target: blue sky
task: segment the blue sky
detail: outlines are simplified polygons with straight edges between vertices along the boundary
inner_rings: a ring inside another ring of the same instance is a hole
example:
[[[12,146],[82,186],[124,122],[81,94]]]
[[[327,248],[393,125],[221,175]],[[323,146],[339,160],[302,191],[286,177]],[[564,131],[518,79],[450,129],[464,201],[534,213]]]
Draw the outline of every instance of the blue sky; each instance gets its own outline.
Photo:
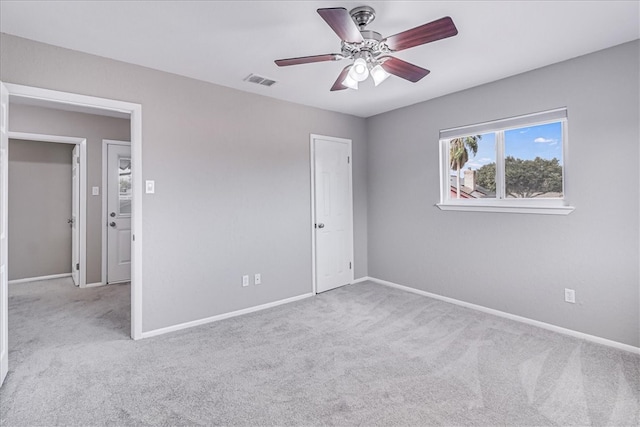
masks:
[[[562,165],[562,126],[560,122],[552,123],[505,131],[505,155],[525,159],[532,159],[539,157],[546,159],[558,158]],[[475,156],[470,156],[469,160],[463,168],[463,170],[470,169],[476,170],[486,164],[495,162],[495,133],[482,134],[482,138],[479,142],[479,149]]]
[[[495,133],[490,133],[488,134],[483,134],[481,139],[478,143],[479,148],[477,154],[474,156],[469,152],[469,160],[461,170],[472,169],[476,170],[485,165],[490,163],[494,163],[496,158],[495,149]]]

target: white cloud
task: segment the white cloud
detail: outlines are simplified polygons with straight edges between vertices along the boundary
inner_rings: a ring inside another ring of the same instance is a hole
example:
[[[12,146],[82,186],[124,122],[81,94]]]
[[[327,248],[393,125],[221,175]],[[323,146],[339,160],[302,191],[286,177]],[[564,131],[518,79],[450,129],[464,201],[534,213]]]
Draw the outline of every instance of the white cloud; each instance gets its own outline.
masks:
[[[539,137],[533,140],[535,141],[533,142],[538,143],[551,143],[555,141],[552,139],[546,139],[542,137]]]

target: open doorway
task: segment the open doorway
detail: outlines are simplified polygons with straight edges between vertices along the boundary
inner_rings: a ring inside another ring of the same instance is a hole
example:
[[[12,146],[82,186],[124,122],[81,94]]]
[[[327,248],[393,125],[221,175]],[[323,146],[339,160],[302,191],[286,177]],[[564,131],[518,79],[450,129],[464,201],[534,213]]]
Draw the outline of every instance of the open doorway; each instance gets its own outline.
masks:
[[[9,131],[9,163],[8,198],[10,210],[9,217],[9,283],[17,283],[71,276],[75,285],[83,288],[86,284],[86,178],[86,139],[80,138]]]
[[[1,94],[0,117],[0,185],[1,189],[0,202],[0,376],[0,385],[9,370],[8,361],[9,348],[8,337],[8,264],[7,223],[8,201],[7,196],[8,148],[9,129],[8,120],[10,107],[18,102],[39,105],[62,110],[87,112],[100,115],[128,117],[130,121],[131,158],[132,170],[131,219],[131,269],[132,273],[130,298],[131,304],[131,338],[136,339],[142,338],[142,249],[140,244],[142,239],[142,212],[141,208],[142,190],[141,145],[142,134],[140,105],[126,102],[12,84],[0,83]]]

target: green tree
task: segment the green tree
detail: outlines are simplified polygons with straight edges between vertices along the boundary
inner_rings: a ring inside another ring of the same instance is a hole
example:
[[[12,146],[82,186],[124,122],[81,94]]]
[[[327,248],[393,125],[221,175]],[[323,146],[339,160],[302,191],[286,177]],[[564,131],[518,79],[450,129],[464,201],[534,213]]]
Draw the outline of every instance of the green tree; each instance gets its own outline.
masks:
[[[477,170],[476,181],[478,185],[494,193],[496,192],[496,163],[490,163],[483,166]]]
[[[550,192],[561,193],[563,188],[562,181],[562,167],[559,163],[559,160],[555,158],[549,160],[537,157],[533,160],[525,160],[509,156],[506,158],[505,181],[507,195],[520,198],[533,198]]]
[[[465,165],[469,158],[469,151],[473,152],[473,156],[477,155],[478,147],[478,142],[481,138],[481,135],[477,135],[473,136],[469,136],[450,140],[450,168],[456,171],[456,178],[457,198],[460,198],[460,182],[461,168]]]
[[[547,193],[562,193],[563,188],[562,175],[562,166],[557,158],[549,159],[545,159],[538,157],[532,160],[526,160],[509,156],[505,158],[505,191],[507,196],[518,198],[534,198]],[[496,166],[494,162],[483,166],[478,171],[478,184],[483,187],[496,192]]]

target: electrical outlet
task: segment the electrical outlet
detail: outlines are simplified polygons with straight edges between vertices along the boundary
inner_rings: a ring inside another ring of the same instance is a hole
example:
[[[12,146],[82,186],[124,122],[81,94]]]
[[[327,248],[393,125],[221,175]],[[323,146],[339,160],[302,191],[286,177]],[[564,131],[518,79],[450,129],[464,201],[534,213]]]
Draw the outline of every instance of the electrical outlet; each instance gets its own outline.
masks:
[[[254,279],[255,286],[256,285],[260,285],[261,283],[261,274],[255,274]]]
[[[242,278],[242,286],[244,287],[249,286],[249,275],[243,275]]]
[[[575,303],[575,290],[571,289],[565,288],[565,302],[571,303]]]

